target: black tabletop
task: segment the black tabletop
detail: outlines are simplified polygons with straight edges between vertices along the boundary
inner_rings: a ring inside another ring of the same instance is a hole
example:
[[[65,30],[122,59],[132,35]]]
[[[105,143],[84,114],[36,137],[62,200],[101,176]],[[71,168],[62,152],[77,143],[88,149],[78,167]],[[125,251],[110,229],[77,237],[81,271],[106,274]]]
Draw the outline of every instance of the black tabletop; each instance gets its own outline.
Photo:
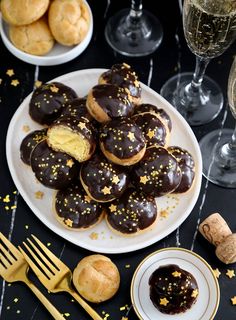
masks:
[[[14,244],[19,245],[29,234],[35,234],[45,243],[50,244],[50,249],[64,261],[73,270],[80,259],[92,253],[82,248],[75,246],[54,233],[38,219],[26,204],[21,196],[17,191],[10,175],[6,159],[5,144],[7,130],[10,120],[23,99],[33,90],[35,79],[45,82],[72,71],[90,68],[108,68],[115,63],[126,62],[134,68],[139,76],[140,80],[158,92],[165,81],[180,71],[193,71],[195,63],[194,55],[189,50],[183,37],[182,22],[180,7],[181,1],[176,0],[158,1],[153,8],[153,1],[144,1],[144,8],[152,12],[159,18],[164,30],[163,42],[156,52],[149,56],[141,58],[128,58],[117,54],[107,44],[104,37],[104,27],[108,18],[120,9],[129,6],[129,1],[124,1],[89,0],[94,18],[94,29],[92,39],[88,47],[80,56],[69,62],[58,66],[39,67],[25,63],[13,56],[0,41],[0,133],[0,226],[0,231],[10,239]],[[119,269],[121,276],[121,284],[118,293],[110,300],[93,307],[105,318],[117,320],[126,317],[133,320],[138,319],[131,305],[130,292],[130,287],[132,276],[138,264],[149,254],[161,248],[178,246],[192,250],[202,256],[214,269],[218,268],[221,273],[219,280],[221,295],[219,308],[215,319],[221,320],[225,319],[232,320],[236,318],[236,306],[233,306],[230,299],[236,295],[236,277],[231,279],[226,276],[227,269],[235,269],[235,265],[226,266],[217,259],[214,252],[214,247],[210,244],[197,232],[199,223],[212,212],[219,212],[229,224],[232,230],[236,230],[235,205],[236,190],[222,188],[207,182],[203,177],[200,195],[196,204],[190,215],[178,229],[160,241],[146,248],[126,254],[108,255],[115,263]],[[26,287],[20,283],[8,284],[0,279],[0,319],[5,320],[34,320],[51,319],[50,315]],[[218,82],[223,91],[226,100],[227,80],[233,56],[236,48],[234,43],[221,57],[211,60],[206,73]],[[90,319],[87,314],[65,294],[49,294],[30,272],[30,276],[45,294],[68,319]],[[209,124],[192,128],[198,140],[210,131],[221,127],[227,104],[226,102],[224,109],[216,119]],[[234,121],[229,111],[223,127],[233,128]],[[14,69],[14,77],[7,74],[9,69]],[[14,78],[20,82],[17,86],[11,85]]]

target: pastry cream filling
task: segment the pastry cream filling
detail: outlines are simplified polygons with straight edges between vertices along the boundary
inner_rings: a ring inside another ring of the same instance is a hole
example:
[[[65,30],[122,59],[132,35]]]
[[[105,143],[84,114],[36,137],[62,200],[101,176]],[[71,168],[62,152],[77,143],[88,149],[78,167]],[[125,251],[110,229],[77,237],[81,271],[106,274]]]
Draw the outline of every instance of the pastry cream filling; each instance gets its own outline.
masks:
[[[66,128],[59,126],[58,127],[52,128],[48,131],[48,142],[51,147],[55,150],[64,152],[70,155],[80,162],[87,160],[88,156],[90,152],[90,145],[89,143],[80,133],[76,132],[76,133]]]

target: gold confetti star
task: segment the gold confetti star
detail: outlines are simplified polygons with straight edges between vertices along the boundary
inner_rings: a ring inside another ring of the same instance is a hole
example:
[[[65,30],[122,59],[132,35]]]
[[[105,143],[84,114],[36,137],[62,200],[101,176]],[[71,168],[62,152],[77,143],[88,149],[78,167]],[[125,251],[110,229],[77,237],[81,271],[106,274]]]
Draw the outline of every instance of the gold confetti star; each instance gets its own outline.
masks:
[[[147,134],[147,136],[150,138],[148,139],[152,139],[155,135],[155,131],[154,130],[150,130],[150,128]]]
[[[129,132],[127,136],[131,141],[134,141],[135,140],[135,136],[134,133],[130,132]]]
[[[231,279],[231,278],[235,277],[235,272],[236,271],[227,269],[226,275]]]
[[[38,192],[35,192],[35,198],[38,199],[42,199],[44,195],[44,193],[40,191],[36,191]]]
[[[58,89],[55,85],[54,85],[50,86],[51,93],[52,92],[57,93],[59,91],[59,87]]]
[[[110,192],[111,187],[108,187],[106,186],[101,190],[104,195],[111,194],[111,190]]]
[[[109,206],[110,212],[115,212],[117,208],[117,206],[113,204],[111,204],[110,208]]]
[[[11,81],[11,85],[16,87],[17,86],[20,84],[19,80],[15,79]]]
[[[232,305],[236,305],[236,296],[235,296],[231,298],[231,301]]]
[[[167,210],[162,210],[160,213],[161,217],[167,218],[169,214]]]
[[[140,183],[146,184],[148,180],[149,181],[150,180],[146,177],[148,176],[140,176]]]
[[[73,221],[72,220],[68,218],[68,219],[64,221],[67,226],[72,227]]]
[[[116,175],[114,175],[112,181],[113,183],[118,184],[120,181],[119,177]]]
[[[175,277],[181,277],[181,272],[178,272],[176,271],[171,274]]]
[[[11,77],[15,74],[13,69],[8,69],[6,73],[9,77]]]
[[[10,202],[10,197],[11,196],[7,195],[3,198],[3,202],[8,203]]]
[[[191,295],[191,297],[192,297],[196,298],[198,295],[199,294],[198,289],[197,289],[193,290],[193,291]]]
[[[74,161],[72,159],[68,159],[70,160],[67,160],[66,165],[71,168],[74,164]]]
[[[82,122],[79,122],[78,127],[82,130],[86,128],[86,124]]]
[[[87,195],[85,195],[84,198],[86,202],[90,203],[91,202],[91,198]]]
[[[218,268],[217,268],[213,270],[213,272],[216,278],[220,278],[218,277],[222,274],[221,273]]]
[[[28,132],[30,131],[30,127],[27,125],[23,125],[22,130],[27,133]]]
[[[160,301],[160,305],[168,306],[166,305],[170,302],[165,298],[161,298]]]
[[[95,240],[99,239],[98,238],[98,233],[94,232],[93,232],[89,235],[90,239]]]
[[[36,80],[34,84],[36,88],[38,88],[42,85],[42,81]]]

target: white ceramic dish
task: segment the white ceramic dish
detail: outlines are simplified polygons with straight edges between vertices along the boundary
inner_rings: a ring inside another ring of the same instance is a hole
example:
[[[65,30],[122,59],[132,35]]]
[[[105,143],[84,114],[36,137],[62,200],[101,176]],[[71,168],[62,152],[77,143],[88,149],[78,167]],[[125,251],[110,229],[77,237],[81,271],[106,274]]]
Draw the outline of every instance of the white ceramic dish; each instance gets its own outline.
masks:
[[[191,251],[181,248],[167,248],[165,249],[159,250],[146,257],[139,265],[134,273],[131,285],[131,297],[134,309],[140,320],[151,320],[155,319],[162,320],[213,320],[219,305],[220,295],[220,291],[217,279],[215,277],[212,269],[208,263],[203,258]],[[159,267],[168,264],[175,264],[192,274],[198,283],[199,293],[196,303],[188,310],[184,313],[172,315],[162,313],[156,308],[154,306],[149,296],[149,286],[148,281],[152,273]]]
[[[93,18],[91,10],[86,0],[84,1],[88,8],[90,16],[90,24],[89,29],[87,34],[81,43],[75,46],[65,46],[58,44],[60,43],[55,43],[53,49],[47,54],[43,56],[38,56],[29,54],[22,51],[18,49],[14,46],[10,40],[8,30],[9,28],[6,22],[5,22],[0,15],[0,31],[3,42],[7,48],[13,55],[22,60],[33,65],[46,66],[58,65],[72,60],[80,55],[87,47],[91,39],[93,31]]]
[[[172,211],[167,218],[158,219],[159,221],[153,229],[144,234],[129,238],[116,235],[109,230],[104,221],[95,227],[86,231],[80,232],[63,228],[55,218],[52,209],[52,201],[55,191],[47,188],[37,182],[29,166],[25,165],[20,159],[20,152],[19,152],[21,141],[28,134],[22,130],[23,126],[29,126],[31,132],[41,127],[31,119],[28,113],[28,107],[31,96],[31,94],[23,101],[15,113],[9,125],[6,144],[7,159],[9,168],[13,179],[17,188],[28,205],[38,218],[53,231],[64,238],[77,245],[96,252],[111,253],[120,253],[133,251],[150,245],[161,239],[169,234],[179,226],[188,216],[191,212],[197,200],[200,191],[202,172],[202,166],[201,155],[198,143],[190,127],[181,115],[162,97],[142,83],[142,98],[144,102],[156,104],[168,112],[173,122],[173,128],[171,136],[171,144],[181,146],[190,151],[194,158],[196,163],[196,174],[194,184],[190,191],[185,194],[177,196],[172,195],[158,198],[157,202],[161,211],[169,207]],[[106,70],[102,69],[89,69],[73,72],[65,75],[53,80],[61,82],[75,89],[79,96],[84,96],[88,93],[89,89],[97,83],[99,75]],[[41,191],[45,194],[42,200],[36,199],[34,195],[36,191]],[[92,232],[97,239],[95,240],[91,236]]]

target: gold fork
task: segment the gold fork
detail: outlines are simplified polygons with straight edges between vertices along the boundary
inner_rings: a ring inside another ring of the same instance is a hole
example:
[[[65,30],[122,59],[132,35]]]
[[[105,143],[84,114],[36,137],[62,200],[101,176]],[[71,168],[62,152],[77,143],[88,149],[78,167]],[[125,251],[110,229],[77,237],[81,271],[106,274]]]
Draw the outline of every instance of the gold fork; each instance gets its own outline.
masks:
[[[33,292],[42,303],[56,320],[66,320],[62,315],[51,303],[37,288],[32,282],[28,279],[27,274],[29,267],[29,265],[24,258],[18,249],[0,232],[0,239],[4,245],[0,244],[0,276],[8,282],[12,282],[19,281],[24,282]]]
[[[20,246],[19,248],[22,253],[32,269],[35,273],[41,282],[52,293],[65,291],[72,295],[88,314],[95,320],[103,320],[99,315],[88,303],[84,301],[81,297],[72,287],[71,282],[72,278],[72,274],[69,268],[49,250],[44,246],[42,242],[33,235],[32,236],[33,238],[38,245],[43,251],[39,250],[37,246],[28,238],[26,239],[30,245],[34,250],[34,252],[24,241],[23,243],[25,247],[38,265],[38,267]]]

